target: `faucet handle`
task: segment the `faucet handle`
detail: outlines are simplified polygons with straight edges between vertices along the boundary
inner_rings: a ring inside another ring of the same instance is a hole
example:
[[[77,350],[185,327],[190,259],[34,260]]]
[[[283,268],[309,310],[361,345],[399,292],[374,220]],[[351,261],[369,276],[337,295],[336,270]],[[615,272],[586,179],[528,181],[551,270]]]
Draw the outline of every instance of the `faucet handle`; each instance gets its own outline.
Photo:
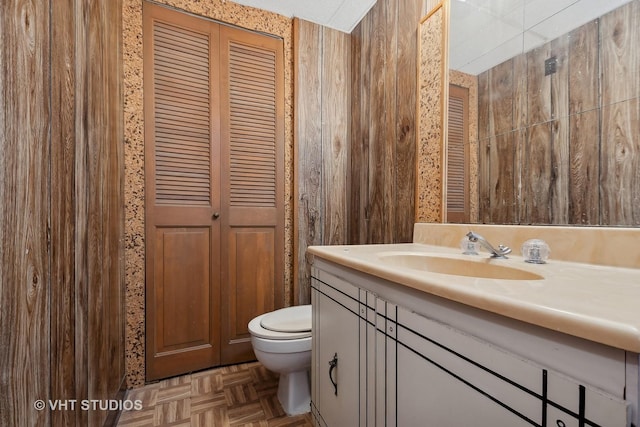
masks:
[[[500,244],[499,243],[498,248],[499,252],[503,255],[504,255],[508,254],[512,252],[512,250],[510,247]]]
[[[545,241],[538,239],[532,239],[525,241],[521,248],[523,257],[524,257],[526,262],[538,264],[542,264],[546,262],[549,257],[550,251],[549,245]]]
[[[479,255],[480,245],[478,241],[473,241],[466,236],[461,239],[460,243],[460,247],[462,250],[464,255]]]

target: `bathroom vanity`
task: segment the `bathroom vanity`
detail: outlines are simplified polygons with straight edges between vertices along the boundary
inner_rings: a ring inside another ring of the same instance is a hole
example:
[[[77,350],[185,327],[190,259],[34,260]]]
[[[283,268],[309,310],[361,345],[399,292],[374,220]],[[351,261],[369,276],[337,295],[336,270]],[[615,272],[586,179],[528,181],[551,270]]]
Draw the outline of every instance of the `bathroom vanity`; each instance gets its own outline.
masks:
[[[312,365],[312,412],[317,426],[433,426],[442,427],[475,426],[638,426],[640,329],[640,269],[555,261],[540,265],[526,264],[516,255],[507,260],[489,260],[486,254],[469,258],[454,248],[421,243],[414,244],[312,247],[308,251],[315,256],[312,271],[313,338]],[[424,266],[434,261],[442,269],[435,273]]]

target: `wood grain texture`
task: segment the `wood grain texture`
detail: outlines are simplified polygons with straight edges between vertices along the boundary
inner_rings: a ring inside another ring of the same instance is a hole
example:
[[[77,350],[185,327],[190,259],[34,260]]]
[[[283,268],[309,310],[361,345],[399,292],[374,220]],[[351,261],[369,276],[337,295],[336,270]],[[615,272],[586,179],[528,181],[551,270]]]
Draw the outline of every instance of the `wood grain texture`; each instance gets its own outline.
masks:
[[[2,18],[2,39],[11,41],[0,48],[0,64],[11,63],[11,67],[1,66],[0,89],[4,102],[2,128],[2,196],[16,202],[2,207],[2,269],[0,290],[2,337],[3,395],[0,399],[0,425],[103,425],[111,414],[107,411],[34,411],[33,406],[35,399],[114,399],[121,395],[124,376],[123,215],[123,125],[121,56],[121,1],[85,2],[81,0],[67,0],[51,5],[40,2],[35,10],[29,3],[3,3]]]
[[[394,222],[396,228],[394,241],[401,242],[412,241],[415,213],[416,163],[416,114],[415,107],[417,103],[416,78],[412,73],[416,73],[417,67],[417,58],[418,34],[416,25],[412,25],[421,14],[420,2],[402,0],[398,1],[397,23],[397,65],[396,69],[397,81],[395,104],[396,111],[395,118],[396,136],[395,159],[394,165],[395,187],[394,196],[396,205]]]
[[[368,201],[367,192],[369,176],[368,160],[369,154],[369,127],[364,125],[369,118],[370,103],[369,102],[370,70],[368,66],[368,60],[371,49],[371,43],[367,36],[370,31],[370,19],[365,17],[354,29],[351,34],[352,39],[351,94],[352,112],[351,119],[350,170],[349,176],[350,184],[350,205],[348,222],[349,236],[349,243],[366,242],[368,230]]]
[[[599,149],[600,131],[600,112],[599,108],[570,116],[570,181],[569,224],[598,225],[600,220],[600,209],[599,205],[600,195],[599,181],[600,173]]]
[[[522,188],[522,195],[517,200],[517,223],[545,224],[639,225],[636,209],[638,175],[636,162],[638,123],[637,105],[640,99],[640,61],[638,51],[640,44],[640,31],[635,23],[640,15],[640,2],[633,1],[599,19],[590,22],[531,51],[511,59],[514,65],[511,97],[505,87],[510,80],[505,62],[481,74],[478,79],[479,86],[480,182],[480,216],[483,221],[495,222],[494,214],[499,218],[509,217],[510,213],[500,212],[501,207],[492,205],[494,198],[499,204],[502,198],[489,196],[496,191],[495,161],[504,166],[510,162],[512,152],[504,151],[504,158],[494,152],[491,140],[506,131],[510,112],[513,128],[526,132],[526,139],[521,151],[516,150],[513,169],[517,188]],[[555,57],[557,72],[545,76],[544,61]],[[527,77],[524,85],[522,75]],[[502,205],[510,211],[510,206]]]
[[[408,85],[416,85],[416,58],[411,55],[412,46],[416,46],[417,27],[421,12],[422,1],[408,1],[386,0],[377,2],[351,34],[352,85],[350,94],[352,110],[349,187],[351,192],[348,223],[350,243],[376,243],[410,241],[415,212],[415,174],[406,170],[413,167],[415,160],[415,146],[409,141],[415,128],[415,117],[409,113],[416,107],[404,96],[409,90]]]
[[[294,281],[293,303],[308,303],[310,299],[310,272],[311,260],[307,257],[306,250],[308,246],[322,244],[323,224],[321,218],[323,193],[322,188],[322,95],[321,91],[322,77],[322,59],[319,53],[322,52],[322,26],[295,18],[294,23],[294,40],[297,47],[295,54],[295,85],[294,102],[297,111],[294,116],[295,150],[296,155],[294,181],[296,191],[295,206],[296,225],[294,239],[296,243]]]
[[[393,141],[386,141],[385,88],[386,77],[385,72],[388,65],[385,61],[386,36],[393,33],[386,31],[386,2],[376,3],[365,18],[369,21],[370,31],[366,36],[369,40],[370,46],[369,57],[364,61],[369,70],[369,88],[369,121],[364,125],[369,127],[369,138],[368,157],[365,164],[368,171],[375,172],[368,175],[367,185],[364,189],[368,202],[366,207],[367,231],[368,243],[384,243],[388,221],[385,209],[386,180],[390,177],[386,168],[386,146]]]
[[[52,113],[49,109],[50,91],[49,57],[50,53],[49,33],[50,29],[49,6],[47,2],[10,1],[1,2],[0,9],[0,123],[0,199],[0,276],[0,364],[2,371],[0,378],[0,425],[27,425],[42,426],[50,424],[50,412],[33,410],[33,401],[46,398],[50,385],[50,307],[48,299],[52,283],[49,262],[49,194],[50,152],[49,125]]]
[[[298,227],[297,276],[294,302],[305,304],[310,302],[310,261],[306,254],[307,247],[316,244],[343,244],[347,242],[348,170],[348,154],[350,145],[349,88],[351,80],[350,57],[350,36],[303,20],[296,20],[296,39],[299,47],[296,53],[296,102],[297,110],[295,127],[297,150],[296,176],[297,200],[296,214]]]
[[[396,242],[411,241],[414,221],[415,169],[415,100],[417,25],[423,1],[384,0],[377,3],[349,36],[302,20],[296,20],[296,93],[295,136],[297,157],[296,172],[297,262],[295,302],[309,302],[309,265],[306,259],[306,248],[313,244]]]
[[[76,226],[74,218],[76,200],[75,187],[76,125],[75,114],[76,94],[75,90],[76,80],[76,57],[74,0],[59,1],[58,7],[53,8],[51,18],[55,24],[52,29],[51,81],[52,87],[51,109],[58,112],[59,119],[51,121],[51,161],[53,173],[51,183],[51,246],[59,249],[52,252],[52,260],[51,281],[58,284],[57,291],[51,297],[51,364],[60,368],[51,372],[51,398],[63,399],[76,395],[75,332],[76,312],[75,308],[76,290],[76,275],[74,266]],[[76,414],[71,411],[53,411],[51,415],[52,425],[74,425]]]
[[[77,393],[81,398],[96,399],[107,399],[116,397],[123,387],[124,375],[124,263],[123,250],[124,220],[123,203],[123,127],[121,55],[121,1],[77,1],[76,6],[76,31],[77,73],[76,134],[76,279],[76,377]],[[80,424],[102,425],[110,414],[106,411],[79,411],[78,418]]]
[[[600,35],[601,51],[602,107],[607,106],[611,104],[639,97],[640,93],[640,28],[637,24],[640,20],[640,2],[632,1],[600,18]]]
[[[224,365],[255,360],[247,326],[250,319],[284,306],[285,205],[284,182],[285,156],[284,152],[285,138],[284,47],[282,39],[237,28],[220,25],[220,90],[221,120],[220,143],[221,192],[220,287],[220,363]],[[265,204],[265,198],[259,198],[244,186],[240,189],[237,182],[243,180],[248,174],[272,185],[270,204]],[[236,87],[251,82],[259,87],[259,97],[254,98]],[[241,189],[248,193],[240,204],[233,196]],[[255,75],[249,75],[245,68],[254,70]],[[235,164],[234,159],[243,161]]]
[[[348,112],[350,108],[349,98],[350,76],[350,36],[341,32],[327,28],[322,28],[322,87],[321,91],[322,109],[322,168],[323,210],[322,208],[323,230],[322,243],[331,245],[347,243],[347,221],[348,188],[347,183],[350,121]]]
[[[489,197],[491,204],[492,214],[490,215],[492,222],[509,224],[515,222],[516,214],[516,193],[514,169],[515,164],[514,160],[517,146],[520,142],[521,132],[514,131],[497,135],[491,139],[491,143],[489,173],[490,189]]]
[[[599,30],[598,21],[592,21],[571,32],[569,36],[570,44],[568,50],[569,56],[568,60],[569,78],[569,114],[576,114],[594,109],[599,106],[599,89],[600,85],[599,70],[598,34]]]
[[[600,185],[602,191],[601,195],[602,223],[610,224],[640,225],[640,161],[640,97],[630,100],[602,107],[602,119],[600,157],[601,176]]]

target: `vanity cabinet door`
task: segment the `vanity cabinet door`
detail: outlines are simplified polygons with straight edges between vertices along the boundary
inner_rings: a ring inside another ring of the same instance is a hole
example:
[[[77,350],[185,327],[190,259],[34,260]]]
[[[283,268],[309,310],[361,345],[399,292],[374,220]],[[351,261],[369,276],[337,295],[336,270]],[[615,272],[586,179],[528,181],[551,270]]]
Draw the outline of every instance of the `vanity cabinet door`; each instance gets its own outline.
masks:
[[[445,427],[454,427],[471,425],[480,427],[513,426],[580,427],[585,426],[622,427],[630,425],[626,402],[513,354],[449,326],[416,314],[402,308],[397,308],[397,350],[396,361],[397,379],[396,402],[397,426],[422,425]]]
[[[547,378],[548,424],[553,427],[592,426],[602,426],[621,427],[630,426],[630,408],[627,402],[602,392],[593,387],[587,386],[566,376],[550,371]]]
[[[360,389],[359,373],[360,365],[360,345],[359,341],[360,327],[358,289],[346,283],[341,283],[338,289],[312,277],[313,333],[312,366],[312,411],[316,425],[335,427],[359,425],[360,407],[359,403]]]
[[[398,426],[422,425],[444,427],[475,426],[480,427],[542,425],[543,407],[541,400],[545,372],[539,368],[448,326],[398,307],[397,320],[397,389],[396,414]]]

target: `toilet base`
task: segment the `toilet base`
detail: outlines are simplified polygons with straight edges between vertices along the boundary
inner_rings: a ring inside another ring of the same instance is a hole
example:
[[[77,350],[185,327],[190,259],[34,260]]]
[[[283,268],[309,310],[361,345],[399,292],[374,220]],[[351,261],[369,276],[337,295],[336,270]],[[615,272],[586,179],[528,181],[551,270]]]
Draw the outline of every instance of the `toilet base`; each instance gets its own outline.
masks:
[[[308,370],[298,371],[299,372],[283,373],[280,374],[277,396],[284,410],[289,416],[302,414],[310,412],[310,383]]]

